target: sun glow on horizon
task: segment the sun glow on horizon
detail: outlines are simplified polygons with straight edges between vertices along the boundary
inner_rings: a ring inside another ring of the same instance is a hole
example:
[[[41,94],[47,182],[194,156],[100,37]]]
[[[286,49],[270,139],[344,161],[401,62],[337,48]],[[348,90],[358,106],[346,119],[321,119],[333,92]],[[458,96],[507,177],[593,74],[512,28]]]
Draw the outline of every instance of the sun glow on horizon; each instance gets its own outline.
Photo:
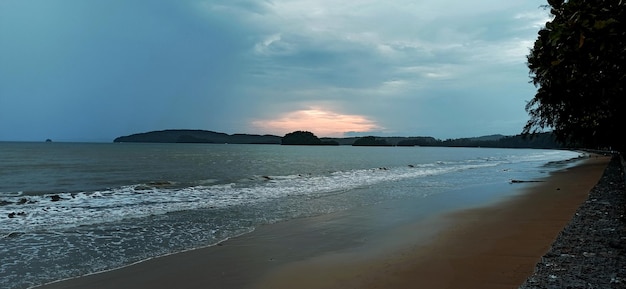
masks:
[[[320,137],[343,137],[346,132],[366,132],[383,129],[377,123],[361,115],[353,115],[343,114],[320,108],[308,108],[310,109],[298,110],[284,114],[277,118],[266,120],[256,120],[252,122],[253,127],[265,132],[278,135],[283,135],[287,133],[300,130],[305,131],[309,131]]]

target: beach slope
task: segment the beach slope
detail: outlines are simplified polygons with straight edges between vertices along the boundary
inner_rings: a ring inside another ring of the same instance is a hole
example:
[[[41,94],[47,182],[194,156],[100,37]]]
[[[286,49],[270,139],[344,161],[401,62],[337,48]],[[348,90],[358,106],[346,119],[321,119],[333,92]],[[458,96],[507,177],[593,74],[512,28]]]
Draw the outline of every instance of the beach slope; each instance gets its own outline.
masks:
[[[295,220],[260,227],[255,231],[211,247],[194,250],[153,259],[120,269],[49,284],[39,288],[290,288],[517,288],[533,273],[535,266],[587,198],[591,190],[601,177],[611,158],[603,156],[594,156],[582,161],[576,166],[554,173],[540,182],[510,185],[509,190],[520,190],[515,196],[489,206],[452,212],[443,216],[401,224],[394,228],[385,228],[385,234],[366,228],[362,220],[372,221],[368,215],[347,216],[343,213]],[[361,229],[345,230],[352,227]]]

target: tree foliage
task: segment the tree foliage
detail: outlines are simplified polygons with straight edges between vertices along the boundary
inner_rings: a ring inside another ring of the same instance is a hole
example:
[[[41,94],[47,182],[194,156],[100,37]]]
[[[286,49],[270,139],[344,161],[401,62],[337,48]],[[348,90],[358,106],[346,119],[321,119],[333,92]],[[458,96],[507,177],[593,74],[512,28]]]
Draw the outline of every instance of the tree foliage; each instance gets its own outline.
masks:
[[[281,144],[284,145],[317,145],[336,146],[340,144],[336,141],[330,140],[323,141],[316,136],[312,133],[308,131],[295,131],[285,135],[282,139]]]
[[[548,129],[552,129],[558,140],[568,145],[583,146],[588,148],[609,147],[624,152],[624,144],[622,135],[625,131],[626,115],[624,99],[626,42],[625,15],[626,0],[598,0],[594,1],[576,0],[548,0],[550,11],[553,17],[540,31],[528,58],[528,66],[530,70],[532,82],[538,89],[536,95],[525,107],[530,117],[523,130],[523,134],[532,134]]]
[[[387,141],[383,139],[379,139],[373,136],[365,136],[367,137],[362,137],[356,140],[353,144],[353,146],[392,146]]]
[[[312,133],[308,131],[295,131],[285,135],[282,139],[281,145],[321,145],[322,141],[316,136]]]

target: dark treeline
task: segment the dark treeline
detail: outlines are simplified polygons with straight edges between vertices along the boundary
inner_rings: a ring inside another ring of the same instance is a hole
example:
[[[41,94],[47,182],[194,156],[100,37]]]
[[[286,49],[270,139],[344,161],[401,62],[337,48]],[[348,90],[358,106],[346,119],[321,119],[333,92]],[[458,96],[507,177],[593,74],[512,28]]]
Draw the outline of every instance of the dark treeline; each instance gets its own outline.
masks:
[[[373,136],[369,136],[367,137],[363,137],[356,140],[355,141],[352,145],[355,146],[393,146],[383,138],[378,138]]]
[[[220,143],[243,144],[272,144],[295,145],[341,145],[364,146],[431,146],[454,147],[483,147],[506,148],[540,148],[551,149],[562,148],[552,133],[541,133],[526,136],[522,135],[510,136],[497,135],[469,138],[464,138],[440,140],[432,137],[381,137],[375,136],[340,138],[319,138],[309,131],[297,131],[287,134],[283,137],[271,135],[226,134],[211,131],[197,130],[164,130],[135,134],[116,138],[114,142],[174,143]]]
[[[464,138],[441,140],[430,137],[410,137],[404,138],[394,137],[390,138],[382,137],[366,137],[355,140],[354,145],[392,146],[429,146],[452,147],[481,147],[504,148],[530,148],[557,149],[563,147],[556,140],[555,136],[550,133],[541,133],[533,135],[499,136],[495,136],[471,138]]]
[[[381,137],[373,136],[342,138],[326,138],[318,139],[313,133],[300,131],[288,134],[283,139],[283,144],[293,144],[293,136],[302,136],[301,140],[306,140],[297,143],[311,145],[322,144],[362,146],[430,146],[453,147],[481,147],[504,148],[531,148],[554,149],[562,148],[562,145],[557,142],[555,136],[551,133],[540,133],[532,135],[524,135],[508,136],[498,135],[470,138],[464,138],[441,140],[431,137]],[[289,136],[289,141],[284,140]]]
[[[505,136],[496,140],[478,140],[470,138],[452,139],[446,140],[434,145],[450,147],[483,147],[506,148],[531,148],[554,149],[562,148],[562,145],[557,142],[555,136],[551,133],[539,133],[541,134],[527,135]]]

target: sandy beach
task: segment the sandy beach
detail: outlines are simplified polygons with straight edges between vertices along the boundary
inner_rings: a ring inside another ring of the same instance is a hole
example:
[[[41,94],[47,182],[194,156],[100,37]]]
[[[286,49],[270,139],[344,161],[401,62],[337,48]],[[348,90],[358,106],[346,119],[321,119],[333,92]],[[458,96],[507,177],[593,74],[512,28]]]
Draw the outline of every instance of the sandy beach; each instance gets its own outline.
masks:
[[[519,191],[514,197],[483,207],[452,211],[444,216],[417,218],[413,221],[403,220],[393,227],[375,224],[377,214],[388,214],[387,219],[400,218],[399,214],[381,207],[362,209],[356,212],[343,212],[316,217],[299,219],[260,227],[253,232],[224,242],[219,245],[152,259],[120,269],[49,284],[38,288],[517,288],[532,274],[535,267],[600,178],[611,157],[593,156],[572,168],[555,173],[539,182],[506,185],[506,189]]]

